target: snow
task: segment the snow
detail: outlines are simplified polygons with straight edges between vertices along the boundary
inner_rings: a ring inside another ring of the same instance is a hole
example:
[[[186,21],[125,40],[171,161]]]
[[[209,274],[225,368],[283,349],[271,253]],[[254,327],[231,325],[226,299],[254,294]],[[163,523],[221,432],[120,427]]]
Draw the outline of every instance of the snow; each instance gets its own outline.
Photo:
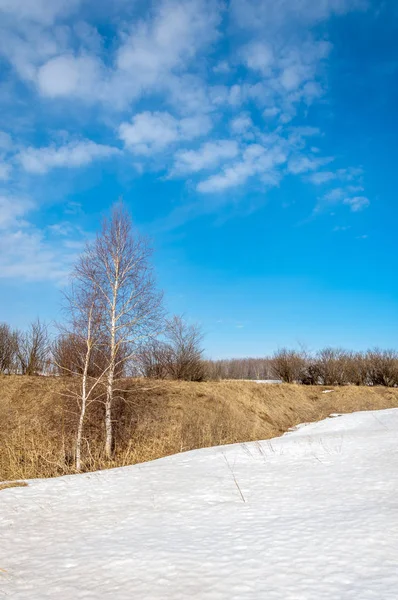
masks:
[[[398,409],[357,413],[302,426],[278,439],[198,450],[131,467],[49,480],[32,480],[29,487],[0,490],[0,595],[15,600],[128,600],[391,600],[398,598]]]

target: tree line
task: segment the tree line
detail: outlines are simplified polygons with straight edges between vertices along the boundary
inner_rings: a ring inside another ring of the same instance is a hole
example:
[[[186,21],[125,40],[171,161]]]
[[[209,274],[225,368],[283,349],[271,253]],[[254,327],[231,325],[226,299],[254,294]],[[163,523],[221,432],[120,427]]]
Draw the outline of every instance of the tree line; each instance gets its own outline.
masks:
[[[294,383],[306,385],[322,385],[327,386],[348,385],[381,386],[394,387],[398,386],[398,352],[394,350],[372,349],[365,352],[358,352],[335,348],[327,347],[313,354],[305,351],[284,348],[277,351],[271,356],[263,358],[248,358],[207,361],[207,375],[209,379],[279,380],[285,383]]]
[[[118,369],[118,377],[143,377],[153,379],[169,379],[190,381],[245,380],[279,380],[285,383],[296,383],[306,385],[356,385],[398,387],[398,353],[394,350],[371,349],[365,352],[348,351],[343,349],[325,348],[314,354],[285,348],[277,351],[271,356],[262,358],[241,358],[210,360],[203,357],[204,351],[202,347],[203,335],[198,324],[187,324],[181,316],[174,316],[169,319],[165,318],[161,335],[162,339],[150,339],[139,347],[129,361],[123,360]],[[0,324],[0,374],[80,376],[84,371],[84,355],[85,343],[77,333],[61,333],[51,342],[46,325],[38,320],[30,324],[26,331],[14,330],[5,323]],[[93,346],[87,366],[87,376],[96,377],[105,370],[106,358],[103,349]]]

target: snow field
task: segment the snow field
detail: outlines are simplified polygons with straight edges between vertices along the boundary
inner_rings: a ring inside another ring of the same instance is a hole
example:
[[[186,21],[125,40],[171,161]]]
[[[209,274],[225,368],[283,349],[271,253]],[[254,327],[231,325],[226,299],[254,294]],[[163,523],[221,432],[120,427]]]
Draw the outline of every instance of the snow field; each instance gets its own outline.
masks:
[[[76,599],[159,600],[397,600],[398,594],[398,409],[384,411],[355,413],[300,427],[279,439],[198,450],[131,467],[56,479],[31,481],[28,488],[15,488],[0,491],[0,595],[18,600]]]

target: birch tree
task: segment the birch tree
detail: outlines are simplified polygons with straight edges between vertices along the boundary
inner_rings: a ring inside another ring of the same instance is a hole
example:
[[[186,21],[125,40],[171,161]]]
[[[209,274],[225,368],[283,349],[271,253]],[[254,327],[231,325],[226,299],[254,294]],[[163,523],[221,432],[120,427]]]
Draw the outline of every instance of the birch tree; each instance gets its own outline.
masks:
[[[95,401],[101,400],[101,389],[106,378],[107,366],[102,358],[103,350],[99,297],[96,289],[81,277],[79,272],[76,268],[72,275],[72,285],[70,291],[65,294],[65,308],[68,318],[68,325],[63,327],[61,336],[57,341],[53,352],[54,362],[60,374],[64,375],[73,376],[78,379],[78,385],[73,385],[74,381],[66,388],[65,395],[76,400],[79,410],[75,449],[75,465],[76,471],[80,471],[82,467],[82,446],[85,418],[89,405]],[[68,360],[65,360],[64,351],[66,346],[68,350]]]
[[[116,389],[116,382],[122,373],[127,362],[131,361],[142,342],[156,336],[162,316],[162,296],[156,289],[150,260],[152,252],[147,240],[138,234],[133,225],[129,214],[123,205],[119,203],[113,207],[110,219],[104,219],[102,228],[95,241],[87,246],[76,267],[76,274],[96,290],[97,302],[101,316],[102,326],[106,342],[107,364],[105,411],[105,455],[110,458],[113,451],[113,429],[112,410]]]

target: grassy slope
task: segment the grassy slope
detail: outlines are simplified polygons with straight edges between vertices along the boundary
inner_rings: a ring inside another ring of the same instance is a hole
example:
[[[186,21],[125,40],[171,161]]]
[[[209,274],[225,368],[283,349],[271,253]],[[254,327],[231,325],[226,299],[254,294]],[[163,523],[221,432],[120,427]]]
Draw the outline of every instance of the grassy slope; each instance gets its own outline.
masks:
[[[201,447],[276,437],[298,423],[319,420],[334,412],[348,412],[398,407],[398,389],[345,387],[335,388],[333,393],[321,394],[324,388],[289,385],[261,385],[249,382],[233,381],[198,383],[125,380],[123,398],[116,404],[114,413],[116,436],[115,459],[106,463],[101,455],[103,438],[101,404],[93,405],[89,412],[86,427],[85,457],[87,470],[111,467],[141,462],[174,453]],[[77,409],[71,400],[63,395],[69,381],[56,378],[0,377],[0,481],[52,476],[73,472],[73,439],[76,423]]]

